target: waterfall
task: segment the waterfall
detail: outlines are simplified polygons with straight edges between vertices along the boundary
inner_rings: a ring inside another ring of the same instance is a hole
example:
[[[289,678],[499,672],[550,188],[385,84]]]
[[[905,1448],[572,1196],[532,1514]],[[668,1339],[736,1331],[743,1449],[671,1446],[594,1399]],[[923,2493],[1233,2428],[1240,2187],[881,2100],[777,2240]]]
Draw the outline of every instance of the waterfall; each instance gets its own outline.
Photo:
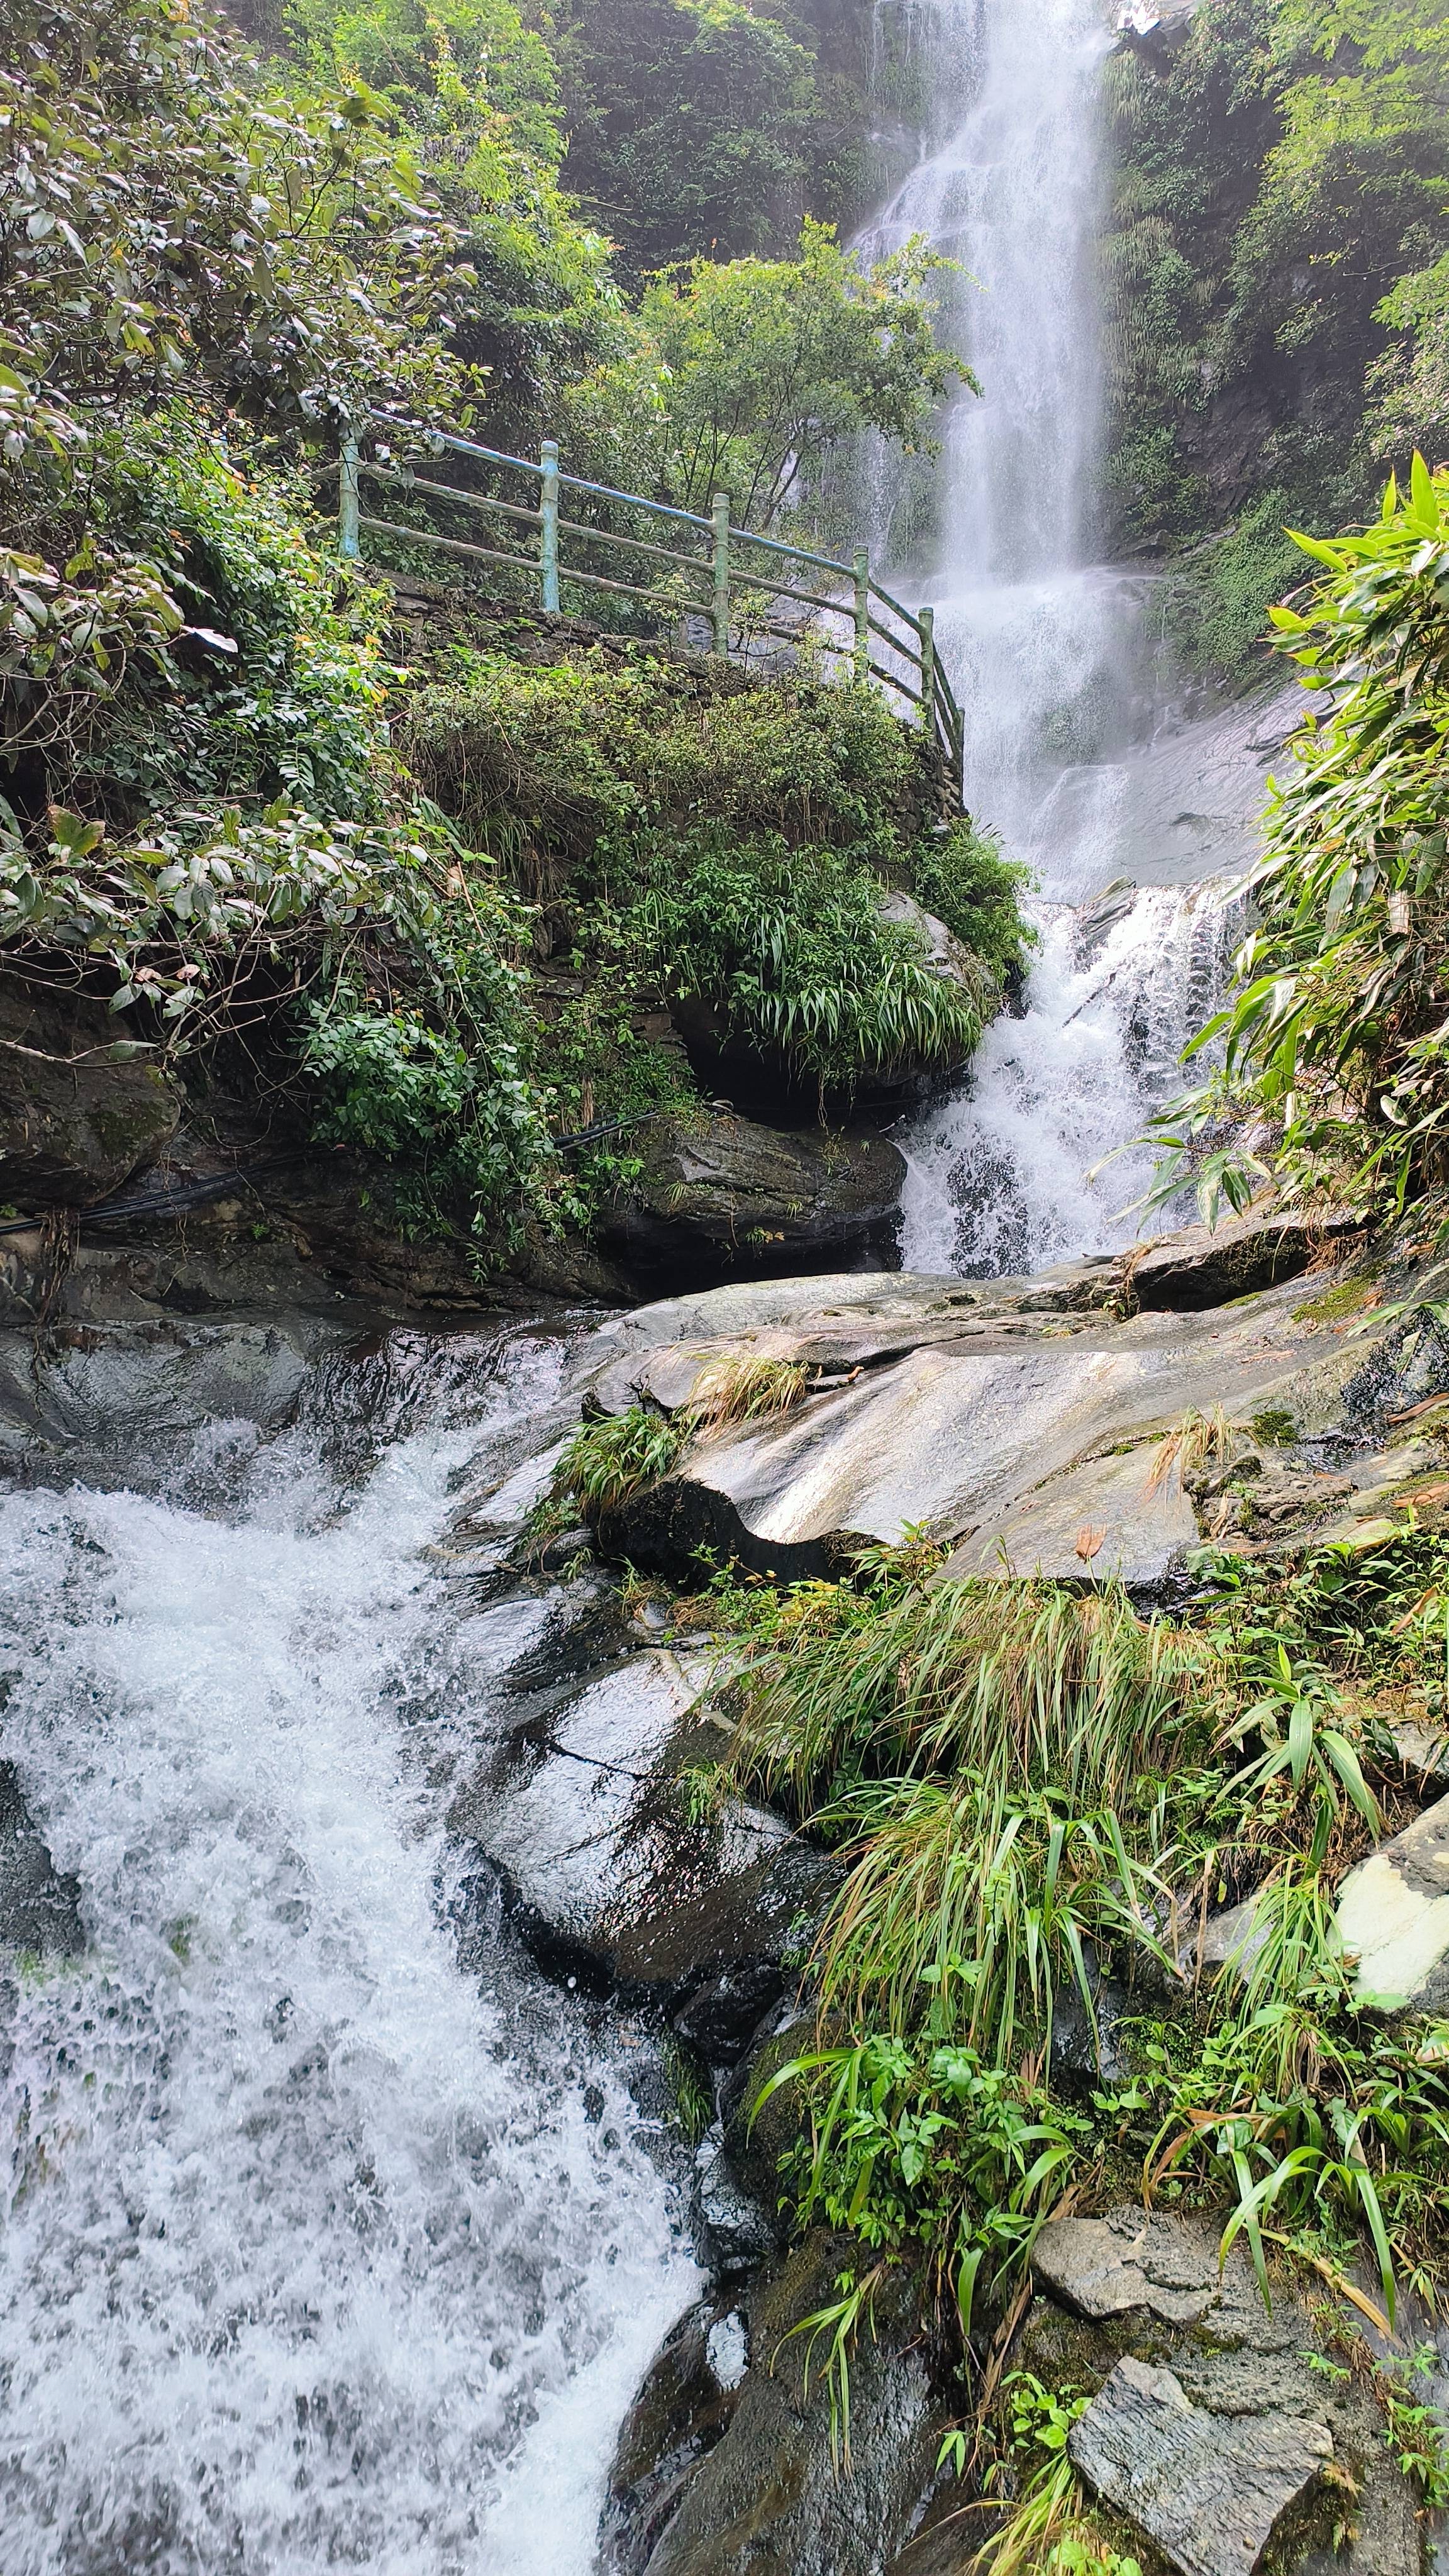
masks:
[[[942,282],[943,334],[980,377],[980,398],[963,386],[946,408],[934,472],[874,460],[874,542],[902,585],[935,605],[937,638],[965,714],[965,787],[970,810],[1035,872],[1039,945],[1022,1016],[991,1031],[963,1092],[929,1111],[909,1135],[903,1257],[910,1268],[1014,1269],[1131,1236],[1132,1220],[1114,1216],[1142,1180],[1141,1158],[1091,1183],[1088,1170],[1131,1139],[1171,1082],[1172,1057],[1207,1002],[1226,942],[1205,893],[1145,895],[1112,927],[1106,957],[1086,963],[1069,911],[1122,875],[1159,889],[1247,859],[1266,747],[1236,718],[1187,722],[1156,634],[1154,577],[1098,560],[1104,364],[1094,253],[1107,189],[1098,91],[1111,36],[1097,0],[914,0],[901,29],[922,77],[925,111],[918,159],[860,243],[873,258],[921,233],[959,268]]]
[[[410,2576],[587,2576],[616,2427],[653,2350],[696,2286],[658,2123],[635,2106],[653,2043],[549,1987],[509,1946],[468,1933],[468,1862],[444,1823],[454,1789],[506,1724],[508,1668],[561,1614],[545,1591],[481,1602],[425,1553],[446,1527],[456,1475],[496,1452],[498,1476],[557,1427],[561,1345],[528,1336],[392,1337],[382,1355],[315,1370],[294,1429],[262,1442],[248,1422],[217,1423],[152,1476],[129,1455],[132,1490],[109,1490],[127,1417],[98,1413],[81,1477],[0,1500],[0,1654],[7,1753],[59,1866],[79,1880],[86,1953],[0,1977],[5,2226],[0,2235],[0,2508],[5,2576],[217,2576],[243,2568],[290,2576],[345,2565]],[[127,1385],[160,1418],[174,1354],[140,1336]]]

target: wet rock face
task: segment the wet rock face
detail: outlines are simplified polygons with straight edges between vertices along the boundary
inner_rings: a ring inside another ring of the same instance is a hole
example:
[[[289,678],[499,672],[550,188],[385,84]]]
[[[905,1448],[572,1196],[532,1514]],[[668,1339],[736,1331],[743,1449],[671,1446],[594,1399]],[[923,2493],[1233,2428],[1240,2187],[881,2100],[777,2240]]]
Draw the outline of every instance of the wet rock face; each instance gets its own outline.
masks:
[[[1163,1237],[1126,1256],[1124,1278],[1129,1296],[1139,1309],[1166,1308],[1180,1312],[1199,1311],[1300,1275],[1326,1246],[1355,1235],[1360,1223],[1345,1212],[1329,1210],[1310,1216],[1289,1214],[1244,1218],[1212,1229],[1197,1225]]]
[[[600,1239],[615,1257],[649,1271],[696,1279],[788,1268],[822,1258],[889,1253],[898,1219],[905,1164],[896,1147],[877,1137],[839,1135],[816,1128],[784,1133],[731,1112],[697,1112],[682,1120],[659,1120],[639,1133],[642,1175],[600,1221]]]
[[[544,1965],[607,1992],[670,2010],[681,2039],[716,2068],[734,2065],[783,1990],[782,1958],[820,1911],[839,1877],[838,1867],[773,1815],[735,1799],[692,1819],[686,1774],[724,1751],[725,1733],[697,1701],[712,1668],[708,1656],[684,1662],[663,1647],[633,1655],[532,1717],[489,1760],[454,1809],[454,1828],[477,1842],[502,1878],[507,1912]]]
[[[672,2330],[655,2359],[622,2427],[601,2522],[599,2560],[601,2576],[641,2576],[696,2467],[728,2430],[751,2357],[746,2312],[726,2294],[692,2307]]]
[[[1241,1417],[1276,1402],[1301,1414],[1339,1403],[1340,1354],[1324,1366],[1324,1393],[1303,1382],[1312,1337],[1295,1324],[1291,1289],[1211,1315],[1146,1314],[1122,1323],[1103,1312],[1112,1270],[1084,1262],[1036,1281],[968,1284],[909,1277],[795,1282],[766,1293],[737,1289],[671,1301],[599,1334],[588,1399],[605,1411],[641,1397],[669,1407],[686,1400],[701,1366],[737,1355],[798,1359],[817,1374],[817,1389],[785,1415],[738,1425],[697,1442],[673,1474],[632,1497],[610,1524],[609,1545],[635,1562],[686,1572],[702,1544],[773,1577],[828,1574],[864,1544],[897,1542],[910,1524],[951,1545],[950,1575],[1039,1572],[1070,1581],[1124,1580],[1143,1593],[1157,1588],[1199,1530],[1178,1457],[1161,1444],[1189,1411],[1227,1406]]]
[[[0,1197],[84,1207],[98,1201],[156,1160],[177,1130],[180,1117],[180,1097],[163,1072],[144,1058],[118,1058],[108,1046],[77,1054],[56,1054],[0,1036]]]
[[[0,1761],[0,1950],[43,1957],[77,1957],[86,1946],[80,1915],[80,1887],[73,1877],[58,1872],[26,1803],[14,1765]]]
[[[905,2266],[885,2270],[851,2363],[851,2470],[842,2476],[832,2455],[830,2395],[818,2350],[806,2376],[807,2337],[791,2331],[837,2297],[836,2278],[860,2250],[820,2231],[755,2282],[739,2304],[737,2338],[719,2339],[714,2364],[703,2368],[720,2309],[698,2311],[674,2356],[667,2344],[627,2425],[610,2492],[658,2500],[640,2515],[650,2554],[604,2562],[623,2576],[850,2576],[884,2576],[931,2481],[938,2433],[917,2313],[918,2283]],[[721,2386],[719,2362],[731,2368],[744,2351],[749,2362],[733,2391]],[[684,2455],[685,2473],[670,2485],[670,2463]],[[682,2381],[688,2391],[682,2409],[675,2399]]]
[[[1181,2576],[1248,2576],[1263,2563],[1304,2576],[1420,2576],[1421,2548],[1414,2494],[1383,2446],[1383,2413],[1371,2389],[1356,2378],[1316,2373],[1318,2335],[1313,2305],[1280,2280],[1266,2309],[1240,2244],[1220,2269],[1216,2230],[1204,2222],[1125,2207],[1098,2218],[1057,2220],[1042,2230],[1032,2256],[1039,2291],[1014,2359],[1048,2383],[1096,2390],[1070,2438],[1071,2457],[1101,2504]]]

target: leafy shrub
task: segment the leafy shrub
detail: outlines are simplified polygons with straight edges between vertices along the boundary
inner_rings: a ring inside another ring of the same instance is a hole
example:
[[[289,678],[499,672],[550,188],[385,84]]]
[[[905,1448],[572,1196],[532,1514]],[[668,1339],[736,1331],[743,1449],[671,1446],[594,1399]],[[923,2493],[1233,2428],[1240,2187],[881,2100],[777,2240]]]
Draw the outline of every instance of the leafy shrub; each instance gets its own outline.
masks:
[[[381,1012],[311,1004],[305,1010],[306,1037],[299,1065],[320,1101],[312,1122],[314,1135],[371,1154],[399,1167],[393,1202],[403,1233],[442,1231],[458,1202],[470,1212],[472,1232],[492,1247],[480,1266],[495,1267],[497,1253],[517,1243],[524,1211],[537,1199],[550,1146],[536,1092],[522,1072],[524,1029],[518,1008],[491,1029],[473,1021],[466,1046],[454,1029],[437,1030],[414,1011]]]
[[[1236,960],[1239,991],[1187,1051],[1221,1045],[1222,1069],[1155,1121],[1168,1154],[1153,1187],[1156,1201],[1195,1176],[1206,1213],[1223,1199],[1240,1208],[1270,1174],[1291,1194],[1335,1193],[1369,1209],[1396,1205],[1449,1169],[1449,1038],[1445,1038],[1443,980],[1449,944],[1445,870],[1449,835],[1449,471],[1433,476],[1416,457],[1407,495],[1390,481],[1379,520],[1360,535],[1297,542],[1327,570],[1303,610],[1275,609],[1279,640],[1325,708],[1295,739],[1295,773],[1272,792],[1265,854],[1251,880],[1259,921]],[[1239,1141],[1246,1118],[1256,1121],[1264,1151]]]
[[[722,845],[712,838],[686,858],[687,874],[648,898],[661,972],[670,990],[722,1004],[730,1026],[818,1082],[849,1089],[867,1072],[910,1064],[958,1063],[970,1055],[999,997],[984,967],[974,995],[938,975],[928,964],[914,928],[882,919],[880,884],[837,852],[790,849],[782,842]]]

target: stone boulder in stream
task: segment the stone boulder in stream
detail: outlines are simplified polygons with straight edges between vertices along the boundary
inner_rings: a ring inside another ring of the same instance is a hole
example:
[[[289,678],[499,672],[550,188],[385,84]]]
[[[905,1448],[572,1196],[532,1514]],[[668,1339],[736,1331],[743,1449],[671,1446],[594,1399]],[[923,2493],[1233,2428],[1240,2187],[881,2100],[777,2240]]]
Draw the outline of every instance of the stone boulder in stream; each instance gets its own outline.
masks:
[[[1118,1578],[1149,1592],[1199,1534],[1172,1435],[1193,1415],[1287,1423],[1295,1439],[1339,1425],[1346,1386],[1365,1367],[1366,1343],[1325,1338],[1291,1281],[1217,1307],[1203,1302],[1220,1256],[1213,1239],[1170,1238],[1156,1247],[1162,1295],[1175,1280],[1176,1305],[1123,1316],[1142,1261],[1095,1257],[1031,1279],[973,1282],[897,1274],[777,1282],[664,1301],[600,1330],[586,1355],[585,1408],[611,1413],[643,1400],[670,1410],[686,1404],[704,1371],[759,1356],[804,1362],[811,1391],[789,1413],[736,1423],[694,1442],[677,1469],[610,1514],[606,1542],[634,1562],[686,1575],[704,1546],[773,1577],[826,1574],[858,1550],[920,1528],[950,1548],[950,1573],[1036,1572],[1067,1581]],[[1256,1253],[1244,1236],[1233,1258],[1278,1260],[1281,1230],[1264,1220]]]
[[[691,1810],[691,1775],[721,1756],[728,1738],[702,1695],[714,1667],[710,1655],[682,1658],[662,1647],[631,1655],[554,1704],[530,1712],[492,1754],[454,1807],[453,1827],[476,1842],[499,1875],[506,1911],[543,1965],[628,2001],[651,2003],[673,2014],[680,2037],[713,2067],[732,2067],[784,1991],[783,1956],[817,1917],[839,1876],[837,1866],[775,1815],[733,1798]]]
[[[639,1271],[700,1278],[784,1268],[815,1258],[887,1254],[898,1219],[906,1164],[896,1147],[881,1137],[813,1128],[783,1131],[718,1108],[657,1121],[638,1133],[641,1174],[603,1213],[597,1231],[607,1250]]]

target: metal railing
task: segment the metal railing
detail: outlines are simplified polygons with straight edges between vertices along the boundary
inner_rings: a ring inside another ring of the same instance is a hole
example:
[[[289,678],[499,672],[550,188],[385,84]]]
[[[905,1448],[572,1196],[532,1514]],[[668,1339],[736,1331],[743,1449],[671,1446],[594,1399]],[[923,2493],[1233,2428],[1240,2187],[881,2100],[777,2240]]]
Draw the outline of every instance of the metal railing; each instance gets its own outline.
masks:
[[[728,496],[716,495],[708,518],[561,471],[557,442],[544,441],[538,462],[513,456],[451,433],[429,431],[420,453],[416,433],[376,413],[370,456],[356,436],[344,439],[340,454],[338,540],[342,556],[357,559],[364,531],[530,575],[544,613],[559,614],[564,587],[576,586],[634,599],[667,614],[705,621],[713,654],[748,659],[762,635],[798,643],[808,631],[819,654],[848,663],[857,678],[873,681],[908,705],[940,755],[956,793],[962,792],[963,717],[937,655],[931,607],[912,612],[875,581],[864,549],[847,563],[730,524]],[[519,542],[512,547],[479,543],[363,511],[363,479],[439,502],[503,518]],[[538,495],[530,507],[419,471],[449,454],[527,478]],[[564,491],[707,541],[687,549],[562,514]],[[626,555],[671,568],[644,582],[620,578]],[[379,439],[384,432],[411,442],[411,451],[396,456]],[[608,556],[615,568],[603,574],[577,558],[589,554]],[[813,587],[775,576],[800,566]]]

